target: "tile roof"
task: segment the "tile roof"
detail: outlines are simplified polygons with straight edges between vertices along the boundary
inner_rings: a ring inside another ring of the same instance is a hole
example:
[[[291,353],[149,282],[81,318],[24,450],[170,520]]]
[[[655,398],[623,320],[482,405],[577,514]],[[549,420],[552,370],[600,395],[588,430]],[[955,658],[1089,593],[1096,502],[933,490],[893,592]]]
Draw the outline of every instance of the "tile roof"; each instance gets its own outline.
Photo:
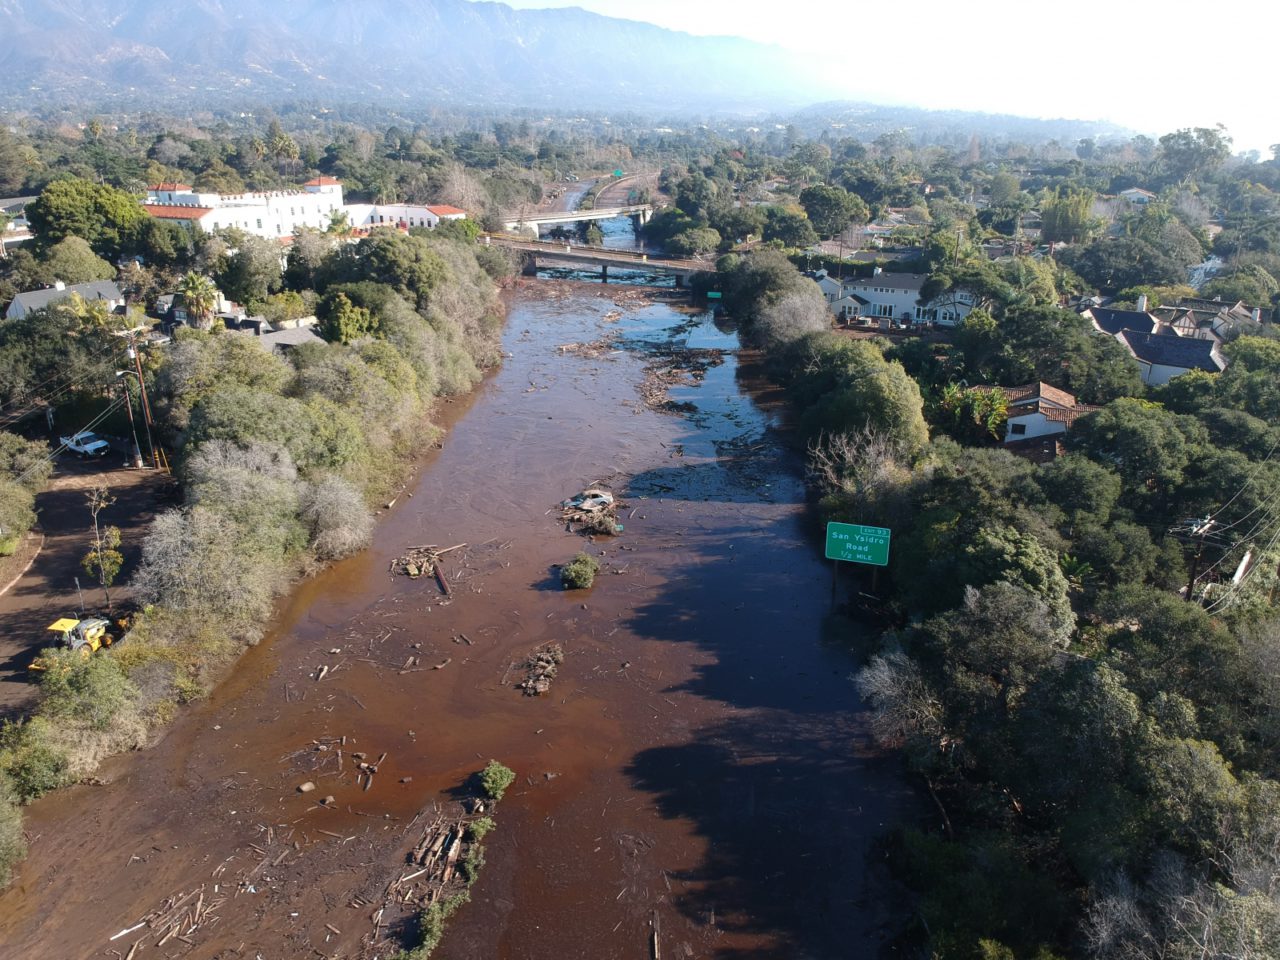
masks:
[[[341,185],[341,181],[335,178],[327,176],[319,176],[306,182],[303,186],[318,186]]]
[[[1099,307],[1090,307],[1083,313],[1091,319],[1097,329],[1112,336],[1117,336],[1123,331],[1129,330],[1150,333],[1156,329],[1157,321],[1153,315],[1147,312],[1123,310],[1115,310]]]
[[[191,205],[154,204],[144,203],[143,208],[154,217],[165,219],[188,220],[196,220],[211,212],[213,208]]]
[[[1226,362],[1216,351],[1216,343],[1212,340],[1187,337],[1166,337],[1126,329],[1118,336],[1137,359],[1148,364],[1187,369],[1198,369],[1210,372],[1219,372],[1225,368]]]
[[[157,184],[149,186],[148,189],[153,191],[174,192],[187,192],[193,190],[190,185],[174,182],[162,182]]]
[[[1097,411],[1099,407],[1087,404],[1078,404],[1075,408],[1067,409],[1040,406],[1039,412],[1049,421],[1064,423],[1069,428],[1081,417]]]
[[[448,216],[466,215],[466,211],[453,206],[445,205],[439,205],[435,206],[428,206],[426,209],[437,216],[443,217]]]
[[[1000,389],[1006,394],[1010,406],[1032,403],[1037,403],[1042,400],[1054,405],[1065,408],[1071,408],[1078,405],[1074,396],[1067,392],[1043,382],[1034,382],[1011,387],[1000,387],[993,385],[977,385],[974,390],[989,391]]]

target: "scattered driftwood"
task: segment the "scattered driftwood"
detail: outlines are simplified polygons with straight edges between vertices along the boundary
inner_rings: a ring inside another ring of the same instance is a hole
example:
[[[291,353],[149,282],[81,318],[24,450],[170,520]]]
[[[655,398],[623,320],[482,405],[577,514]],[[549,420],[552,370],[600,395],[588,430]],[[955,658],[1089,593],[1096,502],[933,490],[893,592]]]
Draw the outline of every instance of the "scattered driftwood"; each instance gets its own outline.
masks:
[[[127,956],[132,957],[138,952],[144,941],[152,938],[155,946],[162,946],[175,937],[188,944],[194,943],[189,937],[207,923],[212,925],[220,919],[216,914],[217,909],[227,900],[227,896],[219,893],[225,886],[216,884],[210,892],[205,883],[197,888],[170,896],[157,908],[142,917],[140,921],[120,931],[109,939],[113,941],[143,928],[148,928],[149,932],[134,942]]]
[[[671,387],[693,385],[703,381],[708,370],[725,363],[725,352],[717,349],[678,347],[660,347],[644,369],[644,376],[639,388],[642,401],[652,409],[670,413],[687,413],[695,409],[692,404],[672,400],[669,394]]]
[[[614,536],[623,531],[623,525],[617,521],[617,510],[623,505],[619,503],[611,492],[600,487],[592,486],[579,494],[560,503],[561,518],[572,533],[576,527],[578,532]]]
[[[563,354],[572,355],[590,359],[598,359],[616,352],[617,333],[607,335],[594,341],[586,343],[573,342],[558,345],[557,350]]]
[[[539,696],[548,692],[552,683],[558,672],[558,666],[563,662],[565,655],[562,646],[558,643],[553,642],[534,652],[524,663],[525,677],[517,686],[527,696]]]

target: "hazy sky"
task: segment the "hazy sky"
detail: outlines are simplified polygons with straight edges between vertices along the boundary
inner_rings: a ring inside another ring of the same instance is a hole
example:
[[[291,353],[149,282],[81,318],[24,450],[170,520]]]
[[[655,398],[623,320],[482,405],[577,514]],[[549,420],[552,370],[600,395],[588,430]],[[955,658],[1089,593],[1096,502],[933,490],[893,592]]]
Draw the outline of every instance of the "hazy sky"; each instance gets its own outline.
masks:
[[[694,33],[735,35],[797,49],[830,63],[829,86],[817,99],[847,97],[931,107],[968,109],[1036,116],[1110,120],[1144,133],[1159,135],[1179,127],[1226,124],[1238,150],[1259,149],[1267,156],[1270,144],[1280,141],[1280,105],[1273,59],[1280,9],[1272,0],[1074,0],[1052,4],[1038,0],[916,0],[910,3],[861,3],[853,0],[567,0],[505,0],[521,8],[576,7]]]

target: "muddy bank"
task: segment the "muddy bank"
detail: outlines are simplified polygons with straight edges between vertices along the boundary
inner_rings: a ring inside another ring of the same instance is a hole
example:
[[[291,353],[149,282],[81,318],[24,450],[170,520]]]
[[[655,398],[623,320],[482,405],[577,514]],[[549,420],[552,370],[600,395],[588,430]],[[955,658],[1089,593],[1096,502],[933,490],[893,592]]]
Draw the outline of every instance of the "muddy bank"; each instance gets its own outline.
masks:
[[[0,956],[111,956],[136,940],[110,937],[203,883],[218,905],[211,921],[158,947],[159,933],[146,939],[136,957],[386,956],[372,935],[375,899],[404,868],[426,814],[453,801],[474,772],[494,757],[518,772],[487,845],[487,865],[436,957],[649,957],[655,915],[664,957],[869,956],[882,936],[878,878],[863,860],[872,840],[909,798],[892,762],[871,756],[844,652],[821,642],[830,575],[808,542],[799,466],[774,435],[776,411],[743,390],[732,336],[703,316],[611,286],[528,281],[512,292],[502,370],[479,389],[411,490],[381,521],[374,548],[303,584],[282,609],[277,628],[210,700],[189,710],[157,749],[110,762],[101,787],[77,787],[41,801],[31,809],[32,852],[15,887],[0,897]],[[589,540],[559,523],[559,502],[603,480],[627,503],[621,537]],[[652,408],[641,395],[646,365],[679,350],[716,351],[723,361],[665,388],[677,410]],[[398,576],[390,568],[409,546],[465,544],[443,559],[450,594],[432,578]],[[383,758],[368,790],[352,765],[314,767],[315,742],[346,737],[346,749]],[[564,652],[549,690],[531,698],[518,687],[530,657],[553,642]],[[582,549],[603,564],[591,591],[561,592],[554,568]],[[557,344],[594,342],[610,333],[615,347],[594,358],[559,351]],[[297,791],[306,779],[330,805]]]

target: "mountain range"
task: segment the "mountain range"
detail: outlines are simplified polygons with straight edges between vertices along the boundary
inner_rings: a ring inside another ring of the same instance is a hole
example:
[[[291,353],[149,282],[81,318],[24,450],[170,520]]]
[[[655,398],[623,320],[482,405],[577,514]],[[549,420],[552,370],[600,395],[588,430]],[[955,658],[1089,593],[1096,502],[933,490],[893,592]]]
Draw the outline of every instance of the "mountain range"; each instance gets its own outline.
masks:
[[[520,106],[571,109],[759,110],[792,106],[811,100],[818,87],[807,64],[781,48],[728,37],[701,37],[575,9],[515,10],[505,4],[464,0],[33,0],[0,0],[0,102],[10,106],[132,100],[144,106],[187,101],[192,107],[306,99],[400,103],[431,101],[460,106]]]

